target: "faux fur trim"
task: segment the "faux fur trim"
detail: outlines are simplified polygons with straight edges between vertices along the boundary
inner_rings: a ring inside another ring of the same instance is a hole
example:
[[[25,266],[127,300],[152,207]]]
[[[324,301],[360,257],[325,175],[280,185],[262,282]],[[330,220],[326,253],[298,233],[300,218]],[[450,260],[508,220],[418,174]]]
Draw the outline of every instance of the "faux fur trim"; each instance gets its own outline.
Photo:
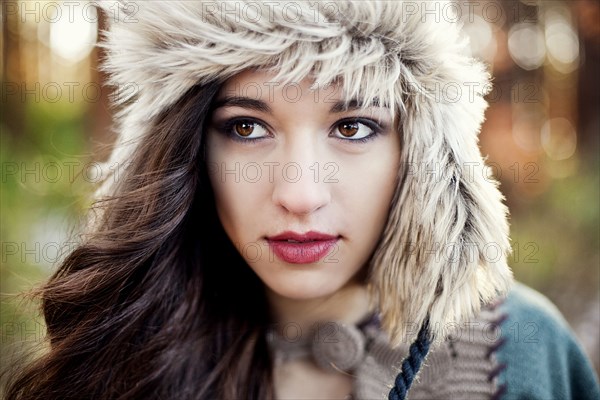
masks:
[[[316,86],[337,82],[342,83],[346,97],[363,99],[366,105],[376,99],[400,113],[402,135],[402,167],[388,222],[370,265],[371,288],[382,313],[382,327],[390,336],[392,344],[414,339],[421,325],[429,314],[433,339],[446,337],[454,326],[470,318],[494,297],[507,293],[514,278],[505,260],[510,251],[506,208],[496,182],[488,176],[478,145],[477,137],[487,104],[483,98],[489,86],[489,77],[484,67],[469,56],[467,42],[460,37],[459,28],[451,19],[424,13],[420,7],[430,7],[433,2],[395,1],[253,1],[140,1],[133,3],[99,2],[110,24],[101,44],[108,52],[102,68],[110,75],[110,82],[126,94],[115,101],[122,109],[116,116],[119,142],[108,163],[122,162],[127,159],[156,116],[197,83],[220,82],[248,68],[271,68],[278,73],[276,80],[284,84],[312,75]]]

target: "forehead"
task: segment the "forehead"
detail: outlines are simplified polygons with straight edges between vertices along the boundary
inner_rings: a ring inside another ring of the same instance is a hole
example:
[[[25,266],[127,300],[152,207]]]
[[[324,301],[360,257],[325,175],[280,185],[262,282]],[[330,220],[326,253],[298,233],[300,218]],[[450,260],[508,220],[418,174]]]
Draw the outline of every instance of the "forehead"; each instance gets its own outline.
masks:
[[[287,98],[291,101],[295,101],[304,96],[309,96],[314,99],[328,99],[337,102],[344,99],[342,87],[339,83],[332,83],[325,85],[319,85],[315,83],[315,79],[307,77],[297,81],[284,81],[277,78],[275,73],[264,70],[246,70],[236,75],[235,75],[224,82],[217,96],[218,99],[229,97],[247,97],[272,102],[277,97]]]
[[[215,101],[221,108],[224,104],[235,105],[249,104],[248,100],[254,104],[263,104],[259,107],[253,104],[252,108],[259,108],[264,111],[270,110],[269,104],[276,107],[281,106],[285,109],[303,104],[303,108],[308,104],[319,104],[319,107],[327,105],[328,112],[337,113],[352,110],[362,109],[364,110],[375,107],[382,112],[386,111],[393,120],[396,116],[394,111],[385,104],[381,104],[378,98],[366,99],[348,96],[343,84],[338,80],[324,85],[318,85],[313,77],[305,77],[298,81],[277,79],[276,73],[263,69],[248,69],[231,77],[223,83]]]

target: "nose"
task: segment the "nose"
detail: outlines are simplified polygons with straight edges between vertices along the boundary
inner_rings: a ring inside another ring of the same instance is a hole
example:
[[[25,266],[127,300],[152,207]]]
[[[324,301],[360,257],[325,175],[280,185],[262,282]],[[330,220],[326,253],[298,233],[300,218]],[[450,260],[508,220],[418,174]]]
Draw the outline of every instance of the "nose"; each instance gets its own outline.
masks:
[[[283,157],[281,174],[277,174],[272,195],[275,205],[282,207],[290,213],[300,215],[305,215],[313,213],[328,204],[331,200],[330,183],[325,182],[325,175],[323,169],[324,161],[319,160],[314,143],[310,144],[305,141],[299,141],[295,146],[289,146],[287,153],[295,157]]]

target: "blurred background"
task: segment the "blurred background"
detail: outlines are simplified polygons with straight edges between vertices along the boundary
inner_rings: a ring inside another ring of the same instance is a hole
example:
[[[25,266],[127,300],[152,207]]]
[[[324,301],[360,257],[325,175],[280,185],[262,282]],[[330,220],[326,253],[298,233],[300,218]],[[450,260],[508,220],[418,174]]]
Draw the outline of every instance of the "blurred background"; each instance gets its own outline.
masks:
[[[517,279],[548,296],[558,307],[572,327],[596,367],[600,372],[600,255],[599,204],[600,62],[600,2],[595,0],[487,1],[460,1],[454,10],[464,23],[474,54],[487,62],[494,76],[494,88],[487,98],[490,103],[480,141],[483,154],[488,156],[489,169],[499,179],[511,213],[512,256],[509,262]],[[103,23],[92,3],[85,1],[3,1],[2,6],[2,71],[1,146],[2,183],[0,196],[2,261],[0,270],[2,299],[0,319],[2,353],[14,343],[41,341],[45,328],[35,309],[11,295],[35,287],[51,273],[62,256],[75,246],[70,236],[81,215],[91,203],[89,199],[93,184],[99,182],[105,173],[97,162],[107,157],[107,147],[115,138],[110,129],[110,88],[103,86],[104,77],[96,70],[100,52],[94,47]],[[438,9],[440,16],[449,15],[451,10]]]

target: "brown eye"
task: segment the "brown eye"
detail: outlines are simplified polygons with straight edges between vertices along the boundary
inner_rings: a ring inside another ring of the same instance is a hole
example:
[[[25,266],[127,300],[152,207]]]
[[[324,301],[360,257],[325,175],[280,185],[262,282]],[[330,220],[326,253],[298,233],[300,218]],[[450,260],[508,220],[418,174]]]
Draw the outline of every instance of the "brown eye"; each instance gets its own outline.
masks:
[[[371,138],[374,138],[382,129],[378,123],[371,121],[367,122],[365,119],[364,123],[360,120],[351,119],[351,120],[340,121],[336,124],[333,132],[333,136],[348,141],[352,141],[363,142]]]
[[[222,126],[221,131],[234,140],[250,141],[269,137],[269,133],[266,127],[261,123],[250,119],[242,118],[236,118],[225,122]]]
[[[345,123],[341,123],[338,127],[338,131],[344,136],[347,137],[351,137],[355,135],[359,130],[359,124],[355,122],[353,123],[347,122],[343,122]]]
[[[252,134],[254,130],[254,123],[248,122],[237,122],[234,127],[237,134],[241,136],[246,137]]]

